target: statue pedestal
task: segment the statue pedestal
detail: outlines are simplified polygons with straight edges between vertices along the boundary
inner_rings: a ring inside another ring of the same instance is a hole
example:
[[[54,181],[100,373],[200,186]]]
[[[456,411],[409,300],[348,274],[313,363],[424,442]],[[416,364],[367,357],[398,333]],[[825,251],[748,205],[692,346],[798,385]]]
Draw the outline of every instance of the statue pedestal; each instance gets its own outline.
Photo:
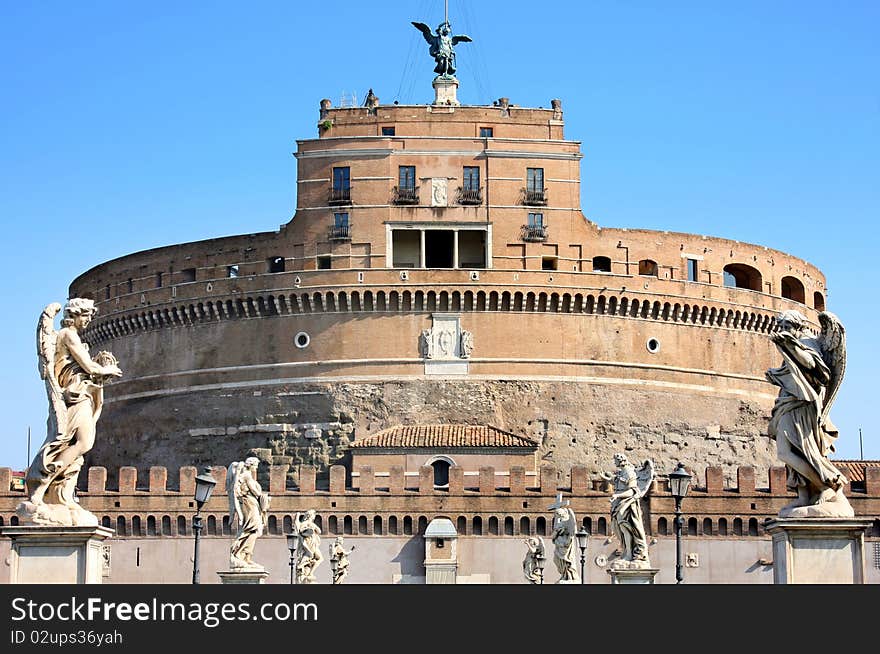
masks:
[[[772,536],[774,577],[774,584],[864,584],[865,580],[864,534],[872,525],[872,520],[853,518],[776,518],[765,523],[765,530]]]
[[[234,570],[218,571],[217,573],[221,580],[221,584],[265,584],[268,577],[269,573],[264,570],[254,569],[238,569]]]
[[[439,76],[434,79],[432,84],[435,91],[435,96],[434,105],[453,106],[460,106],[460,102],[457,99],[457,90],[459,83],[455,77],[449,76]]]
[[[605,570],[611,577],[611,584],[655,584],[654,578],[659,571],[659,568],[616,568],[612,567]]]
[[[104,541],[112,536],[115,531],[101,526],[55,527],[48,526],[10,526],[0,528],[0,535],[12,538],[10,561],[10,584],[101,584],[104,561],[102,550]]]

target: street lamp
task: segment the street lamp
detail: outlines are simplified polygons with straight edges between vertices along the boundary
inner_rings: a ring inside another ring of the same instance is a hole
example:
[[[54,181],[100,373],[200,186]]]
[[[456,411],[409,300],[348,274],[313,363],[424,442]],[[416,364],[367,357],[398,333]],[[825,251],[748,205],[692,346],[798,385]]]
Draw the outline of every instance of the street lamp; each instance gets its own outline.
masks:
[[[675,470],[668,475],[671,495],[673,495],[675,502],[675,524],[676,546],[676,583],[679,584],[683,582],[682,565],[682,552],[681,547],[682,529],[681,504],[682,500],[687,494],[692,477],[686,470],[680,461]]]
[[[197,505],[197,511],[193,521],[193,528],[195,537],[192,584],[200,584],[199,555],[199,541],[202,528],[202,520],[200,514],[200,510],[210,497],[213,489],[217,482],[210,474],[210,468],[204,467],[202,474],[195,477],[195,489],[194,498]]]
[[[330,561],[331,571],[331,584],[337,584],[336,572],[338,568],[339,559],[335,555],[331,555]]]
[[[542,552],[538,552],[535,557],[536,568],[538,572],[540,580],[540,584],[544,584],[544,576],[545,558]]]
[[[589,534],[582,525],[575,535],[581,553],[580,560],[580,568],[581,584],[585,583],[584,577],[585,565],[585,554],[587,547]]]
[[[290,554],[290,558],[289,562],[290,568],[290,583],[295,585],[295,573],[296,561],[299,544],[300,536],[298,532],[294,531],[287,535],[287,544]]]

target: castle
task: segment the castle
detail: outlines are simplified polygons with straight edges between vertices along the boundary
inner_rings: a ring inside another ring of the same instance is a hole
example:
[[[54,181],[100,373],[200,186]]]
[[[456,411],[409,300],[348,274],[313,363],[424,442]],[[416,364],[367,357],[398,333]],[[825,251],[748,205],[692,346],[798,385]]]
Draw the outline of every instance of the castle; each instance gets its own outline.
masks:
[[[462,539],[473,538],[467,566],[473,581],[515,581],[524,535],[547,535],[547,507],[558,491],[570,495],[572,507],[608,556],[614,545],[595,538],[607,534],[607,489],[596,476],[619,450],[635,461],[651,458],[660,474],[682,462],[698,477],[687,505],[687,535],[703,542],[702,559],[716,559],[703,580],[768,581],[769,545],[761,526],[785,501],[787,493],[766,428],[776,392],[763,375],[779,358],[769,338],[780,310],[799,309],[814,327],[826,301],[825,277],[813,264],[768,247],[702,235],[601,227],[581,213],[580,142],[565,139],[562,102],[553,98],[550,109],[519,107],[502,98],[488,106],[461,106],[452,85],[435,84],[435,101],[425,105],[381,104],[373,94],[363,107],[335,107],[321,100],[315,137],[297,141],[297,212],[279,230],[161,247],[103,262],[72,280],[69,296],[93,298],[100,312],[83,336],[93,349],[112,349],[126,375],[108,387],[97,441],[81,478],[80,501],[116,532],[121,571],[114,580],[140,581],[141,555],[180,560],[187,547],[191,499],[195,466],[212,465],[221,484],[226,465],[250,451],[261,458],[273,503],[268,534],[256,551],[288,531],[293,513],[315,507],[326,532],[369,538],[374,544],[365,554],[380,562],[373,578],[353,564],[352,581],[382,582],[416,580],[420,554],[405,551],[435,515],[450,517]],[[847,493],[858,515],[880,515],[880,467],[853,461]],[[670,544],[672,502],[661,478],[646,501],[646,521],[659,549]],[[222,497],[205,507],[221,561],[230,530]],[[11,470],[0,470],[0,518],[10,525],[20,493],[10,491]],[[266,567],[287,565],[281,548]],[[166,470],[179,470],[179,479],[168,487]],[[880,521],[870,536],[880,539]]]

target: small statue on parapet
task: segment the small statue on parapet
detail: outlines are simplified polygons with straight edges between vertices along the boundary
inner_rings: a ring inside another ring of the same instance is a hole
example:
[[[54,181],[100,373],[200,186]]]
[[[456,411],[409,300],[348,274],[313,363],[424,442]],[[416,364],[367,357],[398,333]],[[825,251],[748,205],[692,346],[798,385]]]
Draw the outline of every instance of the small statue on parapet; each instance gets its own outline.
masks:
[[[640,468],[636,469],[621,452],[612,457],[617,468],[613,473],[601,472],[600,477],[613,483],[613,493],[611,497],[611,523],[613,532],[617,537],[621,547],[620,556],[611,563],[611,568],[649,568],[648,545],[641,510],[641,499],[647,493],[654,478],[653,462],[647,459]]]
[[[344,541],[342,535],[336,537],[335,541],[330,547],[330,559],[333,570],[333,575],[332,584],[342,584],[349,571],[350,561],[348,557],[354,550],[356,546],[352,546],[351,549],[346,551],[343,546]]]
[[[575,514],[569,505],[569,500],[562,500],[562,494],[558,492],[556,500],[548,509],[554,510],[552,530],[552,541],[554,545],[554,562],[561,578],[555,583],[566,584],[573,584],[581,582],[576,563],[576,547],[575,536],[577,525]]]
[[[542,567],[538,565],[538,559],[544,557],[545,550],[544,541],[539,537],[534,536],[524,539],[524,541],[528,548],[523,563],[523,572],[527,581],[532,584],[539,584],[543,583],[543,576]]]
[[[24,524],[63,526],[98,526],[97,516],[79,506],[74,496],[78,476],[84,462],[84,456],[94,445],[97,422],[103,409],[103,387],[109,380],[122,375],[115,357],[109,351],[101,351],[91,358],[87,343],[83,342],[80,335],[98,312],[92,299],[72,298],[65,304],[61,330],[54,330],[54,318],[61,310],[60,303],[52,303],[44,309],[38,321],[36,336],[39,373],[45,383],[49,404],[46,439],[26,471],[25,482],[28,499],[17,506],[17,514]]]
[[[315,570],[324,559],[320,551],[320,538],[321,530],[315,521],[316,513],[315,509],[309,509],[305,514],[297,513],[294,518],[293,528],[300,536],[297,556],[296,575],[297,584],[310,584],[315,582]]]
[[[230,508],[230,526],[238,522],[238,533],[230,549],[230,569],[235,570],[247,569],[252,570],[264,570],[263,566],[253,561],[253,552],[256,540],[267,528],[267,514],[270,502],[269,494],[263,492],[256,478],[259,461],[256,457],[249,457],[244,460],[231,463],[227,471],[226,486]]]

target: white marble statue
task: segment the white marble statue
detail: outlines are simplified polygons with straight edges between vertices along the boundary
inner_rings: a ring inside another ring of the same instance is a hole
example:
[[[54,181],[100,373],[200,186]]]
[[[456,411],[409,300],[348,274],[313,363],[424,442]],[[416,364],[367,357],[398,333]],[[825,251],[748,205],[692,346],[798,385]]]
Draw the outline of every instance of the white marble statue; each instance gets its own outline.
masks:
[[[835,315],[824,311],[819,313],[821,331],[816,338],[805,334],[806,318],[797,310],[786,310],[777,317],[778,330],[770,336],[783,358],[782,366],[766,371],[768,381],[779,388],[768,429],[768,435],[776,440],[778,457],[786,466],[788,488],[797,492],[797,498],[780,509],[779,517],[854,517],[854,512],[843,491],[848,479],[829,460],[839,433],[828,415],[843,379],[846,361],[845,329]]]
[[[460,354],[461,358],[467,359],[471,357],[474,347],[474,340],[473,333],[463,329],[460,334]]]
[[[552,541],[554,545],[554,562],[561,578],[555,583],[571,584],[579,583],[580,579],[576,563],[576,546],[575,535],[577,528],[577,524],[574,512],[569,506],[570,502],[561,498],[563,494],[559,493],[555,502],[548,508],[554,511],[554,515],[552,527]]]
[[[263,570],[263,566],[253,561],[253,554],[255,543],[267,527],[267,513],[271,498],[262,489],[256,478],[259,461],[256,457],[249,457],[242,461],[237,461],[230,464],[227,471],[226,486],[230,509],[230,526],[238,525],[238,532],[230,548],[230,569],[235,570],[245,569],[254,570]]]
[[[533,536],[523,540],[527,546],[527,551],[523,563],[523,572],[527,581],[532,584],[538,584],[542,583],[542,573],[539,568],[537,562],[539,556],[544,557],[545,550],[544,541],[539,537]]]
[[[296,576],[298,584],[310,584],[315,582],[315,571],[318,565],[324,560],[320,550],[320,538],[321,530],[315,521],[316,513],[315,509],[310,509],[304,514],[296,513],[293,523],[293,528],[300,536],[297,555]]]
[[[17,513],[23,524],[63,526],[94,526],[98,524],[97,516],[79,506],[74,497],[78,476],[84,462],[84,456],[94,445],[97,423],[103,407],[103,386],[109,379],[123,375],[115,358],[110,352],[102,351],[91,357],[86,343],[81,340],[80,334],[89,324],[97,311],[92,299],[72,298],[65,304],[61,330],[54,330],[54,318],[62,310],[59,303],[48,304],[39,317],[36,336],[39,372],[45,382],[49,403],[46,438],[27,470],[25,480],[28,499],[17,506]]]
[[[611,524],[613,533],[617,536],[620,546],[620,556],[612,562],[611,568],[650,568],[647,539],[642,516],[641,499],[647,492],[654,478],[653,462],[647,459],[638,470],[623,453],[616,453],[613,458],[616,469],[613,473],[603,472],[599,476],[613,483],[613,492],[611,496]]]
[[[336,536],[335,540],[330,547],[330,560],[335,562],[332,584],[341,584],[344,580],[348,573],[350,564],[349,556],[354,550],[356,546],[352,546],[350,550],[345,550],[343,536]]]

